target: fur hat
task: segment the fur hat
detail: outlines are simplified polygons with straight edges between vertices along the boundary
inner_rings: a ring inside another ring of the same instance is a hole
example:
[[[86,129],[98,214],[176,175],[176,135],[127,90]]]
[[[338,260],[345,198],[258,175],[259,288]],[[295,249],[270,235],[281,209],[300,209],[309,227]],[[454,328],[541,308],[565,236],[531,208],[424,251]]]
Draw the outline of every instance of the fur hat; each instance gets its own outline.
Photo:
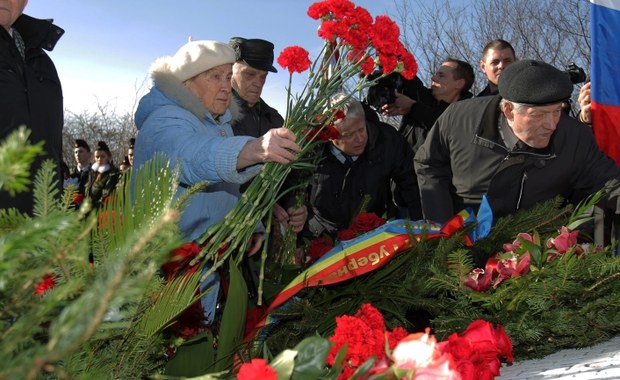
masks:
[[[197,41],[190,41],[181,47],[174,56],[170,56],[161,58],[157,61],[163,60],[167,63],[170,73],[179,80],[183,82],[203,72],[220,65],[229,63],[231,64],[235,62],[235,52],[229,45],[220,42],[207,40],[199,40]]]
[[[502,73],[499,79],[498,87],[500,96],[507,100],[519,103],[534,105],[544,105],[562,102],[570,98],[573,90],[573,85],[568,75],[564,72],[542,61],[530,60],[519,60],[507,67]]]

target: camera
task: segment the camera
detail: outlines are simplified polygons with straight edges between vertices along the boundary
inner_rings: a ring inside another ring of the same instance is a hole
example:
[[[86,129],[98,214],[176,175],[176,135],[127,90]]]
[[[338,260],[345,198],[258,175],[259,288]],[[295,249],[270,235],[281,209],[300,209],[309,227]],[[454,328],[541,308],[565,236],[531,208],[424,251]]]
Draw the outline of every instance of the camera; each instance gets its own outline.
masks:
[[[377,70],[367,76],[369,81],[379,78],[376,83],[376,84],[368,88],[368,94],[367,92],[366,102],[377,110],[381,109],[385,105],[395,103],[395,92],[402,92],[406,80],[398,73],[392,73],[384,77],[381,77],[383,74],[381,70]]]
[[[568,75],[570,79],[573,84],[577,84],[586,82],[587,78],[584,69],[578,66],[573,62],[572,62],[567,65],[565,70],[564,72]]]

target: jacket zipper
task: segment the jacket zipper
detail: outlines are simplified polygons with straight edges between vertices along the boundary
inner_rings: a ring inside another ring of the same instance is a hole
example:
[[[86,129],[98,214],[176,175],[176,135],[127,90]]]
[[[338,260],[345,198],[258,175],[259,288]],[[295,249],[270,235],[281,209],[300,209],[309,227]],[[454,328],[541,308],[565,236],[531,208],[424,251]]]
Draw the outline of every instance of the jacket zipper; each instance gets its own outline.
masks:
[[[516,210],[519,210],[523,194],[524,188],[525,183],[527,179],[527,171],[524,171],[522,177],[520,186],[519,193],[516,206]]]
[[[339,197],[341,200],[347,183],[348,177],[350,173],[351,169],[351,166],[349,166],[349,167],[347,170],[343,179],[342,186],[340,192]]]

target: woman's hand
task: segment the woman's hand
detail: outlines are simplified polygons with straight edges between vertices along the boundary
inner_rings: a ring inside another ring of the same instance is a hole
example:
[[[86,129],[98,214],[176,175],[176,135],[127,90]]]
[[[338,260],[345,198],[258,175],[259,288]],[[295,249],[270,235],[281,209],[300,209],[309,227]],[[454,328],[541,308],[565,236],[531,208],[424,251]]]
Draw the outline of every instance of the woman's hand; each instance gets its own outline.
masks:
[[[286,164],[296,159],[296,153],[300,153],[301,149],[296,143],[296,138],[293,132],[286,128],[278,128],[270,130],[262,136],[247,143],[241,151],[238,157],[237,164],[237,170],[260,163],[271,162]]]

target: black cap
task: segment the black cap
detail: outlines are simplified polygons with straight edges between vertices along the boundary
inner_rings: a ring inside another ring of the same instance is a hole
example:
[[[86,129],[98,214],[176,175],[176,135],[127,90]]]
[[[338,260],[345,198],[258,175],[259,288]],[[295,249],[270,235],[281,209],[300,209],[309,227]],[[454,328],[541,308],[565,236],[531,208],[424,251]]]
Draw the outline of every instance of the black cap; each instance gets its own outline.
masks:
[[[75,140],[74,141],[74,148],[80,148],[80,147],[85,149],[89,152],[91,151],[90,147],[86,141],[82,139],[77,139]]]
[[[268,41],[260,39],[247,39],[239,37],[234,37],[230,39],[229,44],[235,51],[237,61],[243,61],[252,67],[259,70],[268,71],[276,73],[277,71],[273,65],[274,57],[274,44]]]
[[[544,105],[562,102],[570,98],[573,90],[573,85],[568,75],[564,72],[542,61],[530,60],[519,60],[504,69],[499,79],[498,85],[499,93],[504,99],[518,103],[537,105]]]

